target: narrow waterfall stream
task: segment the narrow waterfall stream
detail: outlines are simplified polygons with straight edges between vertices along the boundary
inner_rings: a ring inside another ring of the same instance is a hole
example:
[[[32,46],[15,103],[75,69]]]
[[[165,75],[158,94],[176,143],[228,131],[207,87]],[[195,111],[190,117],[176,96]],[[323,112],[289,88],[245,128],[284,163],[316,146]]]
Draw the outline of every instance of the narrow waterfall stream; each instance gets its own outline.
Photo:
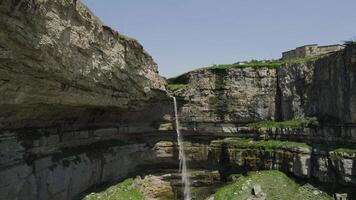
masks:
[[[180,159],[179,169],[181,173],[182,177],[182,183],[184,187],[184,200],[191,200],[190,182],[189,177],[189,173],[188,171],[186,157],[184,149],[183,138],[180,131],[179,120],[178,113],[177,102],[175,97],[173,97],[174,103],[174,108],[176,124],[177,139],[179,148],[179,161]]]

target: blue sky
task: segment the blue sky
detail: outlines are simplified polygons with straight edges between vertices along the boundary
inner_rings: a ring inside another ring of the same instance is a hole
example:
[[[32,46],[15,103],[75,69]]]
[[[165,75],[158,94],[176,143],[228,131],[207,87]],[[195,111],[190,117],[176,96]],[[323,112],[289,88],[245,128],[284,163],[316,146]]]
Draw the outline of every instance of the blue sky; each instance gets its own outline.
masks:
[[[82,0],[103,22],[117,30],[121,33],[137,39],[153,57],[159,66],[160,75],[171,77],[196,68],[218,64],[232,63],[245,60],[279,58],[282,52],[304,44],[315,43],[323,45],[337,43],[354,38],[356,34],[356,0],[350,0],[227,0],[87,0]]]

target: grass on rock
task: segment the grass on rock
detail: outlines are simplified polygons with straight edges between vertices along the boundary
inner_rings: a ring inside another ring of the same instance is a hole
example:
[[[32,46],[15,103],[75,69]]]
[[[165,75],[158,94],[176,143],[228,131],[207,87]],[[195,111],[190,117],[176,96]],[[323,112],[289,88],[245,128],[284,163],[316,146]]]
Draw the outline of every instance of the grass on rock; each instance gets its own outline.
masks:
[[[291,120],[283,121],[279,122],[273,121],[265,121],[253,123],[248,124],[247,126],[253,128],[296,128],[312,126],[318,126],[318,122],[316,118],[312,117],[298,117],[300,118],[295,118]]]
[[[172,91],[174,91],[188,87],[187,86],[187,84],[168,84],[168,89]]]
[[[231,147],[246,149],[257,149],[255,148],[264,149],[270,149],[272,150],[277,149],[298,148],[302,147],[303,148],[310,148],[310,146],[305,143],[288,141],[272,140],[255,140],[251,139],[231,138],[225,138],[227,139],[213,141],[213,143],[218,144],[224,143]]]
[[[301,185],[291,179],[283,173],[279,171],[268,171],[250,172],[245,176],[241,177],[235,182],[221,188],[216,192],[214,196],[214,200],[243,200],[247,199],[252,196],[251,192],[253,185],[260,185],[263,193],[265,193],[268,200],[332,200],[332,197],[309,184]]]
[[[275,69],[287,64],[294,64],[312,61],[314,61],[322,57],[322,56],[318,55],[320,56],[314,56],[303,58],[298,58],[290,60],[253,60],[242,63],[226,64],[222,64],[205,67],[190,71],[180,75],[168,79],[168,82],[174,84],[172,85],[178,84],[178,85],[183,83],[181,80],[182,76],[183,77],[187,74],[193,71],[206,70],[224,70],[234,68],[242,69],[247,68],[257,68],[255,69],[262,68],[266,68]]]
[[[102,192],[96,193],[92,193],[86,196],[83,200],[134,200],[143,200],[145,199],[137,187],[136,188],[134,184],[132,178],[130,178],[114,186],[113,186]]]

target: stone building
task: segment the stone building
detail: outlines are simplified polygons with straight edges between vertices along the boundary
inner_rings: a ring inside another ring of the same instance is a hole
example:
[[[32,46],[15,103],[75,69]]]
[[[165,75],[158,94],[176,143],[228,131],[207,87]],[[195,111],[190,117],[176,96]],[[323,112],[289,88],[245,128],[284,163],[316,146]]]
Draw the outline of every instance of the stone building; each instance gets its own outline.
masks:
[[[282,53],[282,59],[284,60],[288,60],[298,58],[302,58],[311,56],[315,56],[329,53],[333,52],[338,51],[344,48],[344,46],[339,44],[334,45],[320,46],[316,45],[318,44],[312,44],[308,45],[305,45],[292,50],[288,51]]]

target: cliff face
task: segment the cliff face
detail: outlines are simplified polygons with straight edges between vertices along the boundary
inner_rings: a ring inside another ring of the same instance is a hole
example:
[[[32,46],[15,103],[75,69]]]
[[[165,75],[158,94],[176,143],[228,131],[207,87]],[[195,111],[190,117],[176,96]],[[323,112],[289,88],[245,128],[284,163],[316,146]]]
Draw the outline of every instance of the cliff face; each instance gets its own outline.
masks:
[[[219,170],[222,176],[232,173],[239,173],[260,170],[280,170],[300,178],[313,179],[322,184],[327,184],[331,187],[351,188],[356,185],[356,173],[355,175],[356,154],[339,152],[306,145],[302,143],[290,142],[274,140],[264,141],[255,141],[247,139],[226,138],[222,140],[214,140],[202,142],[198,142],[193,139],[185,143],[185,148],[190,162],[190,166],[195,167],[205,167],[209,168],[214,167]],[[174,157],[175,153],[174,143],[167,142],[163,143],[161,142],[157,144],[158,152],[171,152],[165,155],[166,159]]]
[[[280,97],[281,103],[280,111],[282,119],[287,119],[298,116],[316,116],[323,122],[335,124],[354,124],[356,119],[355,113],[356,99],[356,85],[355,81],[356,75],[356,50],[355,45],[351,45],[344,50],[337,52],[329,56],[324,57],[315,61],[306,63],[299,63],[290,65],[286,65],[280,68],[277,73],[278,80],[281,93]]]
[[[156,64],[137,41],[121,35],[103,24],[78,0],[2,0],[0,6],[0,199],[73,199],[83,192],[99,184],[114,182],[143,170],[178,167],[178,146],[174,143],[176,135],[169,131],[172,127],[172,100],[165,91],[165,80],[158,75]],[[230,169],[243,170],[279,169],[304,178],[313,177],[324,183],[336,182],[344,186],[355,186],[355,154],[332,153],[334,149],[325,149],[313,146],[315,142],[339,146],[356,144],[356,128],[352,125],[355,121],[355,78],[356,48],[350,45],[345,50],[315,61],[286,65],[278,69],[265,67],[255,68],[203,69],[180,76],[183,87],[173,92],[179,101],[180,119],[188,141],[186,150],[193,167],[219,168],[222,173],[228,173]],[[240,127],[247,123],[266,120],[287,119],[299,116],[315,116],[327,122],[336,122],[338,126],[292,129],[252,129]],[[216,140],[227,136],[259,139],[276,139],[297,141],[312,144],[307,148],[292,148],[281,146],[271,149],[267,146],[250,146],[243,148],[227,140]],[[193,138],[201,133],[204,137]],[[187,133],[194,134],[190,139]]]
[[[236,68],[230,69],[204,69],[190,72],[178,78],[188,85],[184,89],[176,91],[174,95],[178,96],[183,104],[181,106],[181,116],[180,120],[184,123],[244,123],[254,121],[269,120],[273,120],[275,115],[275,98],[277,83],[276,74],[276,70],[265,67],[260,69],[249,68],[241,69]]]
[[[79,1],[71,0],[5,0],[0,2],[0,161],[0,199],[72,199],[80,193],[95,185],[120,179],[135,171],[138,165],[150,164],[160,161],[154,154],[150,145],[142,139],[147,134],[158,131],[160,124],[168,120],[165,114],[172,112],[172,103],[165,90],[165,80],[157,74],[157,65],[138,42],[121,35],[103,24],[83,5]]]
[[[212,166],[221,164],[221,159],[228,161],[221,171],[227,171],[231,169],[239,171],[247,170],[278,169],[302,178],[313,179],[322,184],[339,188],[354,187],[356,183],[355,158],[356,130],[355,126],[356,62],[356,46],[352,44],[347,46],[344,50],[327,55],[317,59],[286,63],[275,69],[270,69],[266,67],[251,67],[237,66],[229,68],[209,68],[190,72],[169,80],[173,84],[181,84],[176,86],[171,85],[173,95],[178,97],[182,127],[186,134],[215,138],[233,137],[238,138],[252,138],[256,141],[267,141],[271,140],[294,141],[308,144],[309,148],[289,148],[285,147],[268,149],[268,146],[249,147],[245,148],[240,144],[232,145],[227,141],[220,142],[218,148],[213,141],[208,145],[201,142],[188,148],[188,155],[192,156],[192,163],[196,162],[198,166],[208,165]],[[292,128],[259,128],[245,127],[247,123],[270,120],[289,120],[298,117],[317,117],[320,126]]]
[[[349,45],[343,50],[315,60],[286,63],[275,69],[270,69],[266,67],[247,67],[219,69],[205,69],[189,72],[171,80],[172,83],[185,84],[182,88],[173,91],[174,95],[180,97],[181,113],[184,122],[242,124],[266,120],[288,120],[296,117],[315,116],[323,123],[340,124],[353,124],[355,120],[355,81],[356,45]]]
[[[50,1],[20,1],[6,0],[0,2],[0,37],[0,91],[2,95],[0,101],[0,128],[4,129],[28,127],[40,127],[62,125],[87,126],[89,122],[96,125],[121,122],[130,122],[147,119],[144,110],[148,107],[152,108],[152,102],[165,101],[165,80],[157,74],[157,65],[138,42],[134,40],[121,35],[103,24],[87,9],[78,1],[66,1],[62,0]],[[162,116],[158,115],[157,121]]]

